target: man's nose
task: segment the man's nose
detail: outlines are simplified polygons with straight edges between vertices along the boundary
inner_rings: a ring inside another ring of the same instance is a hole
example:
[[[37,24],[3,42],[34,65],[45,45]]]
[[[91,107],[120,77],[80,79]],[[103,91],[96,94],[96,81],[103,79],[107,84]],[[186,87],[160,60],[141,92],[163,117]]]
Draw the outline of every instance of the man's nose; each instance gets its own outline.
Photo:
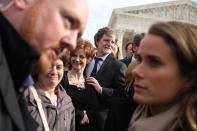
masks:
[[[112,47],[113,46],[111,42],[109,40],[107,43],[108,46]]]
[[[60,45],[62,49],[68,48],[66,49],[70,50],[74,50],[76,47],[76,46],[78,35],[78,31],[76,30],[70,30],[69,32],[68,30],[64,36],[61,41],[61,45]]]

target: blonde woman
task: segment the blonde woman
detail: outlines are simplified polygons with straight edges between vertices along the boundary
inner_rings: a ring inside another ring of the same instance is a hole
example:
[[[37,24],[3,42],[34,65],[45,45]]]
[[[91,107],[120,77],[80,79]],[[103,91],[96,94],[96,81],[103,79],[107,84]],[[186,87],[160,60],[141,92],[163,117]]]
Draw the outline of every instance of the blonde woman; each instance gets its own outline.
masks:
[[[112,45],[112,53],[111,53],[115,58],[119,60],[123,58],[122,53],[120,49],[120,45],[117,43],[116,43]]]

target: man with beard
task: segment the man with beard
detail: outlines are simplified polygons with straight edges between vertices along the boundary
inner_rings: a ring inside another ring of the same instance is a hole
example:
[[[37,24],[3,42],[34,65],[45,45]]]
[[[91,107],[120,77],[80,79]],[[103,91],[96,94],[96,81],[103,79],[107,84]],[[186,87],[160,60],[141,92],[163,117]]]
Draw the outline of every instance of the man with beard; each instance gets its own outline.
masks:
[[[88,13],[87,0],[0,0],[0,131],[7,131],[16,130],[25,131],[25,126],[23,118],[21,113],[23,108],[20,108],[17,96],[21,93],[20,91],[21,87],[27,78],[31,79],[31,77],[28,77],[31,71],[34,67],[38,60],[38,66],[40,71],[45,71],[46,67],[50,66],[50,61],[55,59],[68,50],[71,50],[75,48],[77,38],[84,32],[85,26],[87,22]]]
[[[119,61],[111,55],[112,47],[115,46],[117,40],[116,39],[116,32],[111,29],[107,27],[105,27],[98,30],[94,37],[95,44],[97,48],[97,51],[94,56],[90,64],[88,65],[86,69],[87,83],[93,86],[99,95],[99,107],[97,113],[96,120],[98,124],[97,126],[98,126],[99,131],[103,131],[105,127],[106,121],[108,114],[109,110],[111,110],[109,106],[113,100],[118,99],[120,99],[118,98],[125,95],[122,92],[124,88],[125,74],[126,68],[127,68],[125,64]],[[98,85],[100,86],[95,86]]]

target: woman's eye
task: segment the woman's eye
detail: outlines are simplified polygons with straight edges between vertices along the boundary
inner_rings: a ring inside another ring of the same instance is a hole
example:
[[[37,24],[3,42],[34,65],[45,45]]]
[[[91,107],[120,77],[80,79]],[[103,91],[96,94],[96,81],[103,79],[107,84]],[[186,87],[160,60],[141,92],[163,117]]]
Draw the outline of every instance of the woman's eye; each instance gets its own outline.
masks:
[[[76,57],[78,56],[74,54],[70,57]]]
[[[155,58],[150,58],[150,61],[149,59],[151,66],[156,67],[162,64],[161,63],[161,62]]]
[[[80,56],[81,59],[84,59],[86,57],[84,56]]]
[[[61,65],[57,66],[57,70],[61,70],[63,67],[64,66]]]

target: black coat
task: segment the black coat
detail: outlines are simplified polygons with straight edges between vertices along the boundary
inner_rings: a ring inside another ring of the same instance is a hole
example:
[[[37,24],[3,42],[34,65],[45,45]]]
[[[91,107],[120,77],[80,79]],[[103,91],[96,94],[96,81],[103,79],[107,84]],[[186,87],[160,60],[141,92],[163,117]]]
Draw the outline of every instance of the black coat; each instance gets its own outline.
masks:
[[[17,96],[20,96],[19,90],[25,80],[35,64],[39,57],[39,54],[23,40],[23,39],[15,30],[4,17],[0,12],[0,130],[3,131],[12,131],[12,130],[16,131],[20,130],[21,131],[25,131],[25,126],[22,114],[22,111],[19,105],[19,99],[21,99]]]
[[[101,100],[100,102],[104,104],[107,104],[109,98],[115,97],[119,97],[123,95],[122,92],[124,90],[125,76],[125,72],[127,68],[126,65],[114,58],[113,56],[109,55],[107,57],[101,66],[97,73],[95,77],[101,86],[102,88],[102,93],[100,96]]]
[[[126,96],[124,97],[114,99],[114,101],[112,101],[110,106],[111,108],[108,118],[107,123],[105,129],[107,131],[127,131],[132,115],[136,108],[138,104],[133,100],[133,96],[134,92],[132,84],[131,87],[130,86],[129,91],[126,92]]]
[[[64,76],[61,82],[62,86],[63,86],[67,93],[71,98],[74,106],[75,108],[75,119],[76,131],[95,131],[96,129],[94,120],[95,118],[95,114],[98,104],[98,95],[97,93],[92,86],[86,84],[86,81],[85,84],[85,88],[81,88],[74,85],[69,84],[67,72],[65,70],[64,75]],[[87,115],[90,122],[88,125],[81,125],[79,124],[82,119],[83,119],[84,115],[83,110],[86,110]]]

